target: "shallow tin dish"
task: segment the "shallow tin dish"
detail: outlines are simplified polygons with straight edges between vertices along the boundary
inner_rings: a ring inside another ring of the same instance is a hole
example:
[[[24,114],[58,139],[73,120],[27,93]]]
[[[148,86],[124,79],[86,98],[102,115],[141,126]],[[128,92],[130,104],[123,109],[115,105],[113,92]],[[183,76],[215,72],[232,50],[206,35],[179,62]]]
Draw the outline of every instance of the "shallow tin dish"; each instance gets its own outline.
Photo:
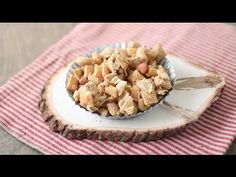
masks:
[[[171,91],[173,89],[170,89],[165,95],[161,97],[158,103],[146,110],[142,112],[138,112],[137,114],[128,116],[124,115],[125,116],[103,116],[95,112],[90,112],[92,113],[90,114],[95,114],[98,116],[106,118],[117,119],[125,119],[134,118],[144,114],[150,111],[161,103],[162,103],[164,99],[168,96]],[[172,88],[173,88],[174,84],[175,84],[176,76],[175,71],[173,65],[168,58],[165,58],[161,60],[159,64],[163,66],[166,69],[171,81]],[[104,46],[93,49],[87,52],[84,56],[89,57],[91,57],[92,53],[95,52],[99,52],[103,51],[104,48],[109,47],[116,48],[120,48],[124,49],[127,48],[127,43],[123,42],[121,43],[117,43],[109,45],[104,45]],[[69,67],[69,69],[66,77],[66,84],[67,82],[69,77],[74,70],[80,66],[78,64],[74,62]],[[81,106],[80,105],[79,103],[75,103],[83,109],[84,109],[89,112],[88,110]],[[72,99],[73,99],[72,95],[68,90],[68,93]],[[142,46],[142,47],[146,47],[147,48],[146,46]]]

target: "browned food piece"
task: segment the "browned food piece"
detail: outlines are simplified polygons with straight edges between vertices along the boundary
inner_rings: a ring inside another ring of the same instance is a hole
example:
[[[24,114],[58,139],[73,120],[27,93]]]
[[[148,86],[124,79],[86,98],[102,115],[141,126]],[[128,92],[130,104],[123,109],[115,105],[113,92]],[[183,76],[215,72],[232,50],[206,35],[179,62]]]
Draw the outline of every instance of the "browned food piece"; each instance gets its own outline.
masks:
[[[68,80],[66,87],[69,91],[73,92],[78,89],[78,82],[77,77],[73,74],[71,74]]]
[[[138,101],[140,97],[140,90],[138,86],[136,85],[132,86],[130,89],[131,93],[131,97],[135,100],[134,101],[138,102]]]
[[[158,101],[156,94],[156,93],[157,92],[153,91],[150,93],[149,93],[145,91],[141,91],[141,95],[143,99],[145,105],[152,105],[157,103]]]
[[[141,79],[143,80],[139,80],[137,83],[137,85],[141,91],[144,91],[150,93],[154,91],[155,90],[155,86],[153,81],[150,79]]]
[[[104,78],[103,77],[102,70],[102,66],[100,65],[95,64],[94,67],[94,74],[93,72],[94,76],[95,76],[100,80],[102,81]]]
[[[142,63],[141,60],[138,59],[134,57],[130,58],[129,59],[129,67],[131,70],[135,70],[140,63]]]
[[[133,100],[132,102],[132,106],[126,108],[125,111],[127,115],[133,115],[137,113],[138,112],[138,108],[137,103],[136,104]]]
[[[127,59],[124,55],[120,54],[119,54],[117,55],[116,56],[116,62],[122,67],[120,68],[126,69],[127,68],[129,64],[129,60],[127,60]]]
[[[94,70],[94,66],[92,65],[85,65],[84,68],[84,77],[87,77],[93,74]]]
[[[74,73],[74,75],[78,78],[76,79],[80,79],[82,77],[83,73],[82,69],[80,68],[76,68],[78,69],[75,69],[73,73]]]
[[[99,85],[102,81],[95,76],[93,75],[89,75],[88,77],[88,81],[90,81],[97,85]]]
[[[91,65],[95,64],[96,63],[94,59],[81,56],[77,58],[75,62],[80,66]]]
[[[129,75],[128,80],[129,81],[133,84],[134,84],[138,81],[144,79],[145,77],[141,74],[140,73],[138,70],[134,70],[136,71],[133,71],[131,75]]]
[[[77,90],[76,90],[73,95],[74,100],[77,102],[79,102],[80,98],[80,92]]]
[[[95,96],[99,96],[100,94],[99,90],[96,84],[90,81],[90,82],[87,83],[81,87],[80,87],[79,91],[80,90],[82,94],[84,91],[88,91],[92,93],[94,97]]]
[[[92,55],[93,60],[94,58],[94,64],[101,64],[103,61],[103,59],[101,55],[97,52],[93,52]]]
[[[157,76],[158,74],[158,70],[152,67],[149,67],[148,72],[147,73],[149,77],[153,76]]]
[[[150,108],[150,105],[146,105],[145,106],[144,101],[141,97],[138,101],[138,108],[140,111],[144,111]]]
[[[105,76],[109,74],[110,73],[112,72],[110,70],[107,62],[103,62],[105,63],[102,63],[102,74],[105,79]]]
[[[84,92],[82,93],[84,94],[80,94],[80,102],[81,106],[85,107],[86,109],[87,107],[88,106],[94,107],[94,103],[92,93],[90,91],[86,91]]]
[[[169,79],[167,80],[162,79],[160,76],[156,76],[154,79],[155,86],[158,88],[162,88],[167,89],[167,90],[172,88],[171,81]]]
[[[109,112],[112,116],[118,116],[119,114],[119,108],[117,104],[115,103],[108,103],[107,106],[107,108]]]
[[[109,87],[105,87],[105,93],[110,95],[115,98],[116,98],[118,93],[117,94],[117,90],[116,87],[112,86],[111,84]]]
[[[120,96],[123,92],[125,89],[127,82],[128,81],[123,81],[123,80],[119,82],[116,86],[117,92],[118,92],[118,96]]]
[[[139,47],[136,52],[135,58],[141,61],[141,63],[148,63],[148,58],[145,52],[146,52],[146,49],[142,47]]]
[[[160,60],[164,58],[165,58],[166,54],[164,50],[163,50],[161,45],[160,44],[156,44],[153,48],[154,49],[148,50],[147,49],[146,54],[149,60],[149,61],[156,60],[157,62],[158,64]]]

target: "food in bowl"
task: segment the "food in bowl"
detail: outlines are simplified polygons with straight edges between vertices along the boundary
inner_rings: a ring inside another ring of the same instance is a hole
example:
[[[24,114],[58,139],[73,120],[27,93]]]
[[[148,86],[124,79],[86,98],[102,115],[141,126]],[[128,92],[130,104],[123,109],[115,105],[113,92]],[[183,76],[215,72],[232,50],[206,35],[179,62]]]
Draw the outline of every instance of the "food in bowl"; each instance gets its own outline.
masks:
[[[75,61],[79,66],[70,74],[66,84],[66,88],[73,96],[73,100],[88,111],[96,113],[103,116],[122,117],[131,116],[149,109],[157,104],[163,96],[169,92],[172,88],[171,81],[166,69],[160,64],[160,61],[165,58],[166,54],[160,44],[156,44],[153,48],[142,47],[138,42],[130,41],[126,49],[106,47],[102,52],[94,52],[89,58],[84,56],[78,57]]]

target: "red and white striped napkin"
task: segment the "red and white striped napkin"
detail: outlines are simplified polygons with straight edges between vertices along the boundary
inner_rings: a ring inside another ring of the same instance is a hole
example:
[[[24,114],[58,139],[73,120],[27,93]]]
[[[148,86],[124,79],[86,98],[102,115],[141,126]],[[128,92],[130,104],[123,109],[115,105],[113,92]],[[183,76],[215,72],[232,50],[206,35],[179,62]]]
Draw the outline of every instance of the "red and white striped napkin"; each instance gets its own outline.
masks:
[[[187,24],[182,23],[176,24],[129,24],[125,24],[81,24],[75,27],[74,30],[46,51],[31,64],[26,67],[12,78],[4,85],[0,89],[0,123],[7,131],[22,141],[31,146],[46,154],[224,154],[233,140],[236,134],[236,28],[222,24]],[[223,93],[222,97],[209,108],[205,112],[200,119],[185,131],[174,137],[167,138],[153,142],[130,143],[118,142],[82,140],[69,141],[58,134],[51,132],[43,120],[40,112],[37,106],[41,90],[46,80],[57,70],[80,54],[85,52],[89,49],[98,47],[105,44],[110,44],[130,40],[136,40],[148,46],[151,46],[158,42],[162,43],[165,50],[188,59],[193,63],[200,64],[217,71],[225,75],[227,83]]]

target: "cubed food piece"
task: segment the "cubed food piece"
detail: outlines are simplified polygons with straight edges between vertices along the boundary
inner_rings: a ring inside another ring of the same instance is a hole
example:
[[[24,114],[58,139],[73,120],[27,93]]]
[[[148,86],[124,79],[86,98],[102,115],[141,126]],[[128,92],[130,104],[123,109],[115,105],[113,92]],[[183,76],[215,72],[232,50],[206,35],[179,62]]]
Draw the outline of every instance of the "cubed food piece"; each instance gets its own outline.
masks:
[[[151,61],[156,60],[157,62],[158,63],[159,63],[161,59],[165,58],[166,54],[164,50],[162,48],[160,44],[156,44],[153,48],[154,49],[148,50],[147,49],[146,54],[147,56],[149,61]]]
[[[107,60],[108,66],[109,68],[112,73],[117,72],[117,70],[118,70],[120,66],[119,63],[115,62],[116,55],[115,57],[115,54],[113,58],[113,54],[108,60],[108,62]]]
[[[77,78],[74,74],[71,74],[69,77],[66,87],[69,91],[73,92],[78,89],[78,84],[79,86]]]
[[[94,107],[94,103],[92,93],[90,91],[86,91],[84,92],[82,93],[84,94],[80,94],[80,102],[81,106],[85,107],[86,109],[87,107],[88,106]]]
[[[88,65],[84,66],[84,77],[87,77],[93,74],[94,70],[94,66],[92,65]]]
[[[143,80],[139,80],[137,83],[138,88],[139,87],[141,91],[144,91],[150,93],[154,91],[155,89],[154,82],[150,79],[141,79]]]
[[[107,62],[103,62],[105,63],[102,63],[102,74],[105,79],[105,76],[109,74],[110,73],[112,72],[110,70]]]
[[[116,87],[113,86],[111,85],[107,87],[105,87],[105,93],[112,96],[112,97],[116,98],[117,96],[117,91]]]
[[[126,69],[128,67],[129,63],[129,62],[125,56],[121,54],[117,54],[116,57],[116,62],[122,67],[120,68]]]
[[[150,93],[149,93],[145,91],[141,91],[141,96],[143,100],[145,105],[152,105],[157,103],[158,101],[156,94],[156,92],[154,91]]]
[[[162,44],[157,43],[159,44],[157,44],[153,47],[153,51],[157,54],[157,59],[160,60],[164,58],[165,58],[166,54],[167,55],[165,51],[163,49],[161,45]]]
[[[122,81],[118,76],[114,76],[111,80],[111,81],[113,84],[117,84]]]
[[[137,104],[136,104],[131,96],[129,96],[125,99],[124,103],[120,108],[120,112],[127,115],[131,115],[137,113]]]
[[[101,83],[102,81],[95,76],[93,75],[89,75],[88,77],[88,81],[90,81],[97,85]]]
[[[116,75],[117,77],[117,73],[111,73],[106,75],[105,74],[104,80],[107,81],[105,80],[111,81]]]
[[[99,114],[103,116],[108,116],[108,109],[104,108],[99,108],[98,111]]]
[[[119,108],[117,104],[115,103],[108,103],[107,106],[107,108],[109,112],[112,116],[116,116],[119,115]]]
[[[94,71],[93,75],[97,77],[98,79],[102,81],[103,80],[102,67],[103,66],[99,65],[95,64],[94,67]]]
[[[154,61],[150,61],[149,63],[152,68],[156,68],[157,67],[157,63],[156,60],[152,60]]]
[[[137,69],[137,67],[141,62],[142,61],[134,57],[130,58],[129,59],[129,69],[133,70]]]
[[[141,97],[138,101],[138,108],[140,111],[144,111],[150,108],[150,105],[146,105],[145,106],[144,101]]]
[[[168,90],[172,88],[171,81],[169,80],[164,80],[166,81],[162,82],[161,87]]]
[[[125,111],[126,115],[133,115],[137,113],[138,112],[138,108],[137,103],[136,104],[133,100],[132,105],[132,106],[126,108]]]
[[[80,98],[80,92],[77,90],[76,90],[73,95],[74,100],[77,102],[79,102]]]
[[[98,87],[96,84],[90,81],[91,82],[89,82],[82,87],[85,87],[85,91],[88,91],[92,93],[94,97],[95,96],[96,96],[100,94]]]
[[[139,61],[140,59],[142,63],[148,63],[148,56],[147,58],[145,51],[146,53],[146,49],[142,47],[139,47],[136,52],[135,58],[139,59]]]
[[[134,84],[138,81],[144,79],[145,77],[141,74],[140,73],[138,70],[134,70],[130,76],[129,74],[128,81],[129,81],[133,84]]]
[[[80,66],[91,65],[95,64],[95,63],[94,59],[85,57],[84,56],[80,56],[74,61]]]
[[[81,68],[76,68],[74,71],[74,75],[78,78],[76,79],[80,79],[83,75],[83,72]]]
[[[118,92],[118,96],[120,96],[123,92],[125,89],[127,82],[128,81],[120,81],[116,86],[116,88]]]
[[[157,76],[158,74],[158,70],[152,67],[149,67],[148,72],[147,73],[149,77],[152,76]]]
[[[140,97],[140,90],[138,86],[136,85],[132,86],[130,89],[131,93],[131,97],[135,100],[134,101],[138,102],[138,101]]]

